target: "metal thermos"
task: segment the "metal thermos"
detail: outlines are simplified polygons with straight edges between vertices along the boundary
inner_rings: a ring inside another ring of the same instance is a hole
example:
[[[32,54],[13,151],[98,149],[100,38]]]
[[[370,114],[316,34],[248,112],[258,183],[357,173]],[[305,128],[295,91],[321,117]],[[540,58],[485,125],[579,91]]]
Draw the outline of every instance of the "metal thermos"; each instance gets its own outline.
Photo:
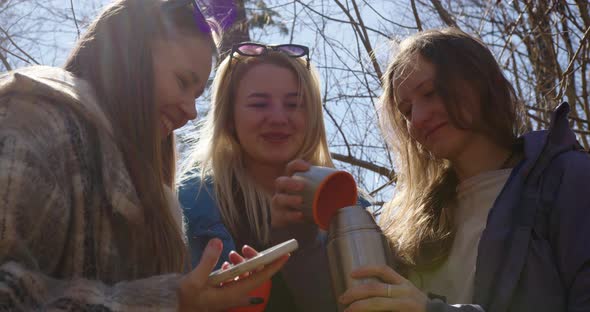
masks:
[[[375,278],[370,278],[357,280],[350,277],[350,273],[360,267],[370,265],[393,265],[393,257],[388,243],[372,216],[367,210],[360,206],[348,206],[338,210],[336,214],[332,217],[328,231],[328,241],[327,248],[333,292],[336,298],[340,297],[345,291],[353,286],[372,281],[380,281]],[[339,304],[338,311],[343,311],[346,307]]]

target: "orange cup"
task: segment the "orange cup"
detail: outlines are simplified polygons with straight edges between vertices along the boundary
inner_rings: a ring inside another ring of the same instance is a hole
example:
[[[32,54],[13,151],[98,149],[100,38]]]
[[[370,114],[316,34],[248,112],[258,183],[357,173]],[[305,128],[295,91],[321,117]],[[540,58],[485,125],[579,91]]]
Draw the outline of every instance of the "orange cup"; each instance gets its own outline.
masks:
[[[358,199],[357,188],[354,178],[350,173],[332,168],[317,166],[311,166],[309,171],[303,172],[298,172],[293,175],[293,178],[303,181],[305,184],[303,191],[299,193],[303,198],[302,211],[305,218],[316,223],[322,230],[327,230],[331,219],[338,209],[356,204]]]
[[[261,285],[257,288],[251,291],[249,294],[250,297],[259,297],[264,299],[264,302],[260,304],[241,307],[231,308],[226,311],[229,312],[263,312],[267,305],[270,295],[272,283],[270,279]]]

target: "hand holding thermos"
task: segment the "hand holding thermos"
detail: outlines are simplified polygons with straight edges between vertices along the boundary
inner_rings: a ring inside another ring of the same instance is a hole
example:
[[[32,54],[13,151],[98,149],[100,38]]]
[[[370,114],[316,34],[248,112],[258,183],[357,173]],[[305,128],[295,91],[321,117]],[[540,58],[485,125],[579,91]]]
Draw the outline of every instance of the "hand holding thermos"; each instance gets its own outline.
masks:
[[[339,311],[393,310],[400,311],[425,311],[427,297],[411,283],[392,269],[392,253],[386,240],[372,216],[367,210],[357,204],[357,187],[353,177],[349,173],[332,168],[313,166],[302,160],[294,160],[287,166],[286,175],[276,180],[276,193],[272,200],[271,213],[273,226],[279,227],[294,223],[313,222],[320,228],[328,231],[328,242],[327,247],[333,291],[339,303]]]

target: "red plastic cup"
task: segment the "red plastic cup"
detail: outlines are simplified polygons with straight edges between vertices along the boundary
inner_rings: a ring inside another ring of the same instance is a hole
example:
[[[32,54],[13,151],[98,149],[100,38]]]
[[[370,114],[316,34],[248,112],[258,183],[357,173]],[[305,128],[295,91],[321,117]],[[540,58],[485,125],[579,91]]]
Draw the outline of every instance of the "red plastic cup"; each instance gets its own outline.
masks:
[[[249,297],[259,297],[264,299],[264,303],[242,307],[239,307],[228,309],[227,312],[263,312],[267,305],[270,295],[272,283],[270,279],[260,286],[249,293]]]

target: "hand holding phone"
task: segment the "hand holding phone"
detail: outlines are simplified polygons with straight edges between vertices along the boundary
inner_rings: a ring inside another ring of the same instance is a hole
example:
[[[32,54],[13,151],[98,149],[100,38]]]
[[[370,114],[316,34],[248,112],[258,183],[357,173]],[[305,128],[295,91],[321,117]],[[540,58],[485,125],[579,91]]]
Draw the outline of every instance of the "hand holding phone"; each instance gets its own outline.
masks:
[[[270,263],[250,276],[225,287],[219,287],[219,284],[215,285],[209,283],[209,275],[217,263],[221,254],[223,247],[221,240],[217,238],[213,238],[209,242],[204,250],[199,263],[194,269],[183,276],[179,281],[178,294],[178,312],[191,311],[228,311],[228,309],[238,307],[248,307],[252,306],[252,293],[270,281],[271,277],[278,272],[288,259],[287,255],[281,256],[276,260]],[[253,249],[249,248],[247,253],[250,257],[256,254]],[[261,312],[262,310],[257,311],[246,311],[249,312]],[[237,310],[240,312],[247,312],[245,311]]]
[[[258,253],[257,255],[238,264],[225,269],[220,269],[215,271],[210,274],[208,280],[210,284],[219,284],[226,281],[234,279],[242,274],[253,271],[276,260],[281,257],[281,256],[292,252],[298,248],[298,244],[295,239],[291,239],[280,244],[276,245]]]

